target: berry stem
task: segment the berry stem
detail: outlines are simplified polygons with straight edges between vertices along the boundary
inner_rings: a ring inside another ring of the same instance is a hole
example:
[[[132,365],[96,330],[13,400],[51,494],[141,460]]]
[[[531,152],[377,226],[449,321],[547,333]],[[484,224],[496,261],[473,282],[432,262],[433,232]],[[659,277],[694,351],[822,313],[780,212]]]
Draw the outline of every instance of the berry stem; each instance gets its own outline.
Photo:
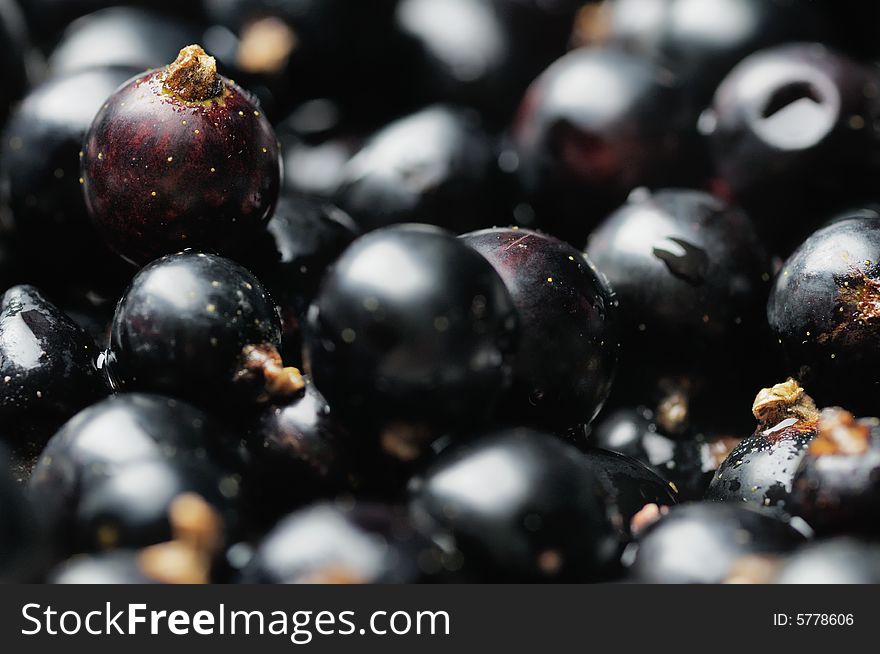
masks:
[[[221,88],[220,78],[217,72],[216,59],[208,55],[200,45],[189,45],[181,50],[176,60],[166,68],[163,83],[164,88],[169,92],[188,102],[203,102],[218,96]]]

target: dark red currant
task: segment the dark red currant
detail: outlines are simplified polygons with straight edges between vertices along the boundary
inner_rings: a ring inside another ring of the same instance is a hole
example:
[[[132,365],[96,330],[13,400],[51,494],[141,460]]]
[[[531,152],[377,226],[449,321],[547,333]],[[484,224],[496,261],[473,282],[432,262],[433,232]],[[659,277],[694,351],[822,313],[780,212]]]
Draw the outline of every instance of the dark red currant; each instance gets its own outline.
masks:
[[[216,251],[228,250],[255,236],[274,210],[280,186],[280,159],[278,143],[270,124],[244,90],[217,73],[215,61],[198,46],[187,46],[172,65],[134,79],[114,94],[96,116],[83,145],[82,172],[84,194],[94,223],[109,245],[124,257],[141,265],[163,254],[190,247]]]

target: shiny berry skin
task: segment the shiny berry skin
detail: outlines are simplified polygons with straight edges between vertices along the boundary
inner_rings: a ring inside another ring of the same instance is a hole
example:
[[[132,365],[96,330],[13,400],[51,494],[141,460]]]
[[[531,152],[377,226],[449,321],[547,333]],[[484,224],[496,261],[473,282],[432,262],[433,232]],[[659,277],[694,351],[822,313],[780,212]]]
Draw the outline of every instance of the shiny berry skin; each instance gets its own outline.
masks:
[[[50,441],[41,456],[27,486],[29,499],[40,508],[39,519],[50,535],[57,554],[63,556],[73,552],[120,547],[139,547],[168,540],[171,534],[167,513],[170,504],[180,493],[197,492],[223,512],[231,524],[235,518],[231,512],[238,494],[238,480],[226,465],[236,463],[234,439],[224,427],[202,411],[179,401],[153,395],[125,394],[103,401],[81,412],[67,423]]]
[[[748,217],[707,193],[685,190],[666,190],[651,194],[636,192],[622,208],[607,218],[591,236],[586,255],[606,277],[619,300],[622,352],[620,387],[632,390],[649,386],[661,377],[691,377],[698,387],[722,367],[728,377],[749,360],[749,374],[754,375],[755,348],[760,347],[763,324],[763,307],[769,288],[771,264]],[[747,390],[742,405],[752,399],[753,389]]]
[[[220,410],[233,410],[271,399],[293,397],[302,387],[302,380],[295,368],[283,368],[279,351],[281,340],[280,322],[276,307],[256,277],[238,264],[219,256],[193,252],[185,252],[161,258],[140,270],[116,308],[107,358],[108,372],[119,390],[163,393]]]
[[[287,404],[267,407],[255,421],[248,434],[248,449],[251,455],[246,477],[254,482],[250,488],[255,497],[249,498],[256,512],[274,517],[291,510],[304,501],[332,497],[348,488],[352,462],[347,446],[350,436],[346,427],[337,420],[329,405],[311,383],[307,383],[303,395]]]
[[[880,547],[850,538],[841,537],[805,545],[787,558],[773,581],[778,584],[880,584]]]
[[[485,257],[504,280],[520,318],[520,335],[514,368],[514,383],[502,410],[507,418],[511,412],[522,420],[547,429],[565,431],[589,423],[595,416],[608,396],[616,370],[618,351],[616,301],[612,290],[584,256],[573,247],[555,238],[529,230],[496,228],[463,235],[462,240]]]
[[[330,269],[309,312],[304,352],[308,370],[316,386],[335,409],[361,429],[371,426],[398,441],[403,423],[405,432],[433,432],[442,428],[469,427],[488,414],[510,382],[510,360],[516,345],[518,323],[516,310],[503,281],[481,255],[444,230],[426,225],[402,225],[372,232],[355,241]]]
[[[588,233],[601,219],[621,204],[632,190],[641,186],[658,187],[696,182],[703,176],[687,169],[691,164],[700,169],[692,150],[698,140],[695,127],[681,115],[678,82],[672,73],[643,58],[614,49],[591,48],[574,50],[551,65],[530,87],[521,105],[512,136],[518,157],[518,174],[526,199],[533,209],[537,226],[582,248]]]
[[[226,251],[254,237],[271,215],[277,201],[281,177],[279,145],[269,122],[243,89],[217,74],[214,60],[197,46],[188,46],[174,64],[131,80],[109,99],[94,121],[83,144],[82,175],[86,202],[95,225],[110,246],[122,256],[138,264],[189,247],[215,251]]]
[[[816,399],[820,406],[842,406],[855,412],[869,415],[875,411],[880,398],[880,315],[877,311],[877,301],[880,296],[880,214],[873,208],[846,213],[808,238],[784,264],[775,281],[769,299],[767,314],[771,329],[784,351],[789,364],[789,373],[795,375]]]
[[[418,563],[426,558],[436,561],[440,557],[430,543],[416,533],[403,513],[383,505],[357,504],[345,511],[330,503],[319,503],[305,508],[282,519],[275,528],[266,535],[257,548],[253,558],[242,572],[241,583],[382,584],[418,582],[423,575]]]
[[[466,111],[436,105],[399,119],[373,135],[342,169],[340,183],[333,196],[334,202],[349,214],[365,231],[397,223],[414,222],[437,225],[455,231],[464,231],[490,225],[493,221],[493,194],[496,177],[494,145],[476,116]],[[419,143],[419,148],[413,150],[412,143]]]
[[[106,395],[107,390],[96,367],[98,351],[90,337],[67,316],[51,303],[36,288],[29,286],[16,286],[7,290],[0,301],[0,437],[21,456],[26,458],[37,454],[45,441],[57,428],[78,411]]]
[[[102,282],[111,275],[125,284],[127,266],[106,248],[92,226],[81,189],[79,154],[84,136],[105,100],[124,82],[140,71],[134,67],[108,67],[86,70],[50,80],[28,94],[12,114],[3,132],[0,182],[4,198],[9,207],[16,232],[23,246],[29,250],[28,264],[31,276],[39,280],[41,285],[60,286],[57,275],[47,274],[46,268],[68,267],[69,273],[64,278],[64,284],[71,285],[70,274]]]
[[[728,456],[718,469],[705,495],[705,500],[744,503],[774,511],[782,516],[790,514],[792,484],[799,465],[817,431],[818,411],[814,403],[795,382],[791,381],[764,390],[757,396],[753,412],[760,423],[754,435],[743,440]]]
[[[150,2],[151,7],[106,6],[117,3],[105,2],[103,7],[94,7],[98,11],[91,11],[67,25],[49,57],[48,66],[53,77],[59,77],[94,68],[113,66],[135,67],[141,73],[148,69],[159,68],[175,58],[181,47],[198,41],[202,34],[201,30],[195,25],[165,13],[156,12],[156,2]],[[53,7],[52,12],[57,16],[58,10]],[[53,42],[58,38],[53,34]]]
[[[599,475],[583,454],[548,433],[517,429],[490,435],[447,453],[410,485],[410,510],[416,525],[437,542],[456,549],[461,557],[463,575],[483,581],[589,581],[604,577],[611,569],[619,538],[611,519],[613,512],[607,491]]]
[[[880,76],[874,68],[840,54],[817,43],[787,44],[751,55],[739,64],[719,86],[711,109],[701,119],[702,130],[709,135],[720,180],[719,185],[730,198],[750,212],[759,227],[784,255],[788,253],[831,211],[865,198],[872,199],[873,186],[880,164],[879,139],[871,127],[880,116]]]
[[[630,571],[634,581],[644,583],[679,584],[711,584],[724,582],[731,570],[732,564],[742,556],[758,554],[776,554],[791,551],[806,540],[804,536],[787,522],[756,509],[734,504],[703,504],[684,504],[670,509],[668,514],[639,534],[637,554]]]
[[[841,409],[827,409],[822,412],[816,437],[810,445],[794,477],[791,496],[792,512],[806,520],[818,535],[845,533],[860,534],[876,537],[880,532],[876,517],[880,511],[880,421],[875,418],[856,420],[853,415]]]

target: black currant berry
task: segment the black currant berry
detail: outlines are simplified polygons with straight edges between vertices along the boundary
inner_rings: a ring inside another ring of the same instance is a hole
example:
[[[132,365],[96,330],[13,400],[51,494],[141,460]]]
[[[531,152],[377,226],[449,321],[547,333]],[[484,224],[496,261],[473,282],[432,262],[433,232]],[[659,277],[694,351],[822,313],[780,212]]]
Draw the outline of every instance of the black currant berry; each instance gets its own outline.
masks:
[[[851,211],[810,236],[784,264],[774,283],[767,310],[769,324],[787,356],[791,373],[803,383],[821,406],[841,406],[864,415],[874,414],[880,400],[880,314],[877,310],[880,293],[880,215],[873,209]]]
[[[816,434],[819,412],[814,402],[795,381],[791,380],[770,388],[763,389],[756,398],[752,411],[759,424],[753,436],[745,439],[734,449],[719,468],[706,492],[705,499],[712,501],[728,501],[764,507],[784,515],[791,513],[790,498],[793,479],[812,439]]]
[[[523,229],[491,229],[465,235],[461,238],[490,262],[504,281],[520,316],[520,336],[514,370],[514,384],[502,409],[507,419],[516,417],[544,428],[564,431],[589,423],[599,411],[608,396],[616,370],[619,344],[616,317],[616,300],[612,290],[584,256],[573,247],[552,237]]]
[[[172,536],[168,512],[175,499],[182,494],[197,493],[224,513],[230,525],[234,523],[233,507],[239,492],[237,475],[226,471],[228,464],[235,464],[234,441],[225,428],[200,410],[181,402],[157,396],[129,394],[108,399],[85,410],[69,421],[50,441],[41,455],[28,484],[28,494],[34,505],[40,507],[39,518],[51,536],[56,552],[61,555],[81,551],[145,546],[167,540]]]
[[[417,526],[437,541],[458,552],[462,558],[464,574],[469,578],[493,581],[588,581],[603,578],[613,567],[613,560],[619,544],[619,536],[612,522],[613,508],[600,474],[583,454],[549,434],[521,429],[491,435],[449,453],[413,481],[410,492],[410,508]]]
[[[416,454],[410,449],[435,435],[439,428],[471,427],[490,412],[510,381],[510,359],[515,349],[518,323],[516,309],[501,278],[481,255],[440,228],[422,225],[405,225],[378,230],[355,240],[328,273],[309,312],[305,349],[306,365],[315,384],[334,409],[360,429],[377,428],[386,447],[397,450],[403,458]]]
[[[107,366],[112,379],[120,390],[156,392],[178,397],[221,410],[230,410],[250,406],[256,402],[293,397],[302,389],[303,383],[298,370],[282,366],[279,350],[281,343],[280,320],[274,304],[256,278],[240,265],[220,256],[191,252],[185,252],[160,258],[139,272],[117,307],[113,323],[110,349],[107,354]]]
[[[880,76],[873,68],[832,51],[817,43],[787,44],[751,55],[736,67],[718,88],[712,108],[701,118],[701,129],[710,136],[723,193],[748,211],[772,244],[783,254],[789,253],[830,211],[839,210],[863,198],[872,199],[874,181],[880,166],[880,139],[872,128],[880,116]]]
[[[666,190],[655,193],[634,193],[625,205],[605,220],[591,236],[587,252],[590,259],[607,278],[619,303],[622,350],[620,387],[645,402],[655,394],[661,392],[665,398],[677,394],[682,396],[680,423],[684,423],[702,393],[714,404],[723,399],[737,410],[753,398],[754,361],[763,362],[765,358],[757,355],[764,345],[764,305],[769,289],[770,261],[748,217],[705,192],[682,190]],[[724,393],[712,382],[724,370]],[[742,382],[746,372],[750,383]]]
[[[742,556],[785,553],[792,550],[805,541],[805,536],[787,522],[759,510],[734,504],[686,504],[674,508],[639,535],[636,557],[630,570],[634,580],[642,583],[681,584],[707,584],[720,583],[727,578],[735,561]]]
[[[0,438],[15,450],[16,456],[26,459],[36,456],[47,439],[57,428],[78,411],[106,395],[107,389],[96,367],[98,351],[91,338],[67,316],[52,304],[36,289],[30,286],[16,286],[7,290],[0,301]]]
[[[816,437],[810,444],[794,477],[791,494],[791,512],[802,517],[820,535],[843,533],[863,534],[873,537],[880,533],[880,526],[876,518],[880,509],[880,422],[875,418],[856,420],[853,415],[841,409],[827,409],[822,412]]]

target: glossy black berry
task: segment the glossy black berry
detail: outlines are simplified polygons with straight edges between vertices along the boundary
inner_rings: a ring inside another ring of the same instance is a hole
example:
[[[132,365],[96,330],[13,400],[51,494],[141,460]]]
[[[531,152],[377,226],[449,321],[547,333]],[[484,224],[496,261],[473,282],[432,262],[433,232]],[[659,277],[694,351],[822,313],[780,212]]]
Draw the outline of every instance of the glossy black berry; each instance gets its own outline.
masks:
[[[745,555],[778,554],[793,550],[805,540],[804,535],[785,521],[753,508],[726,503],[722,504],[687,504],[673,508],[657,522],[646,529],[639,537],[637,553],[631,568],[631,576],[636,581],[644,583],[709,584],[723,582],[729,575],[733,562]]]
[[[515,348],[518,323],[516,309],[501,278],[481,255],[440,228],[421,225],[404,225],[371,232],[353,243],[328,273],[309,312],[305,349],[306,365],[315,384],[333,407],[360,428],[377,427],[385,439],[402,447],[419,433],[428,438],[442,427],[471,427],[488,413],[510,382],[510,358]]]
[[[475,116],[465,111],[443,106],[432,106],[393,122],[371,137],[364,146],[342,169],[340,182],[333,196],[334,201],[366,231],[396,223],[413,222],[438,225],[458,232],[491,225],[496,211],[493,194],[497,185],[495,147]]]
[[[710,501],[725,501],[749,504],[777,512],[782,515],[790,514],[792,483],[799,465],[816,433],[819,414],[814,402],[795,381],[790,381],[763,390],[758,394],[753,407],[753,413],[758,421],[758,426],[753,436],[745,439],[734,449],[718,469],[704,497]]]
[[[755,373],[754,360],[762,365],[763,306],[769,290],[770,262],[748,217],[705,192],[682,190],[666,190],[651,194],[639,192],[600,225],[592,235],[587,250],[588,257],[607,278],[619,303],[622,352],[620,387],[627,389],[630,395],[642,389],[660,386],[665,379],[688,399],[707,392],[715,399],[724,395],[708,380],[724,370],[726,395],[736,402],[733,383],[746,367],[750,379]],[[747,387],[738,407],[752,400],[754,390]]]
[[[320,584],[413,583],[425,575],[421,567],[430,568],[439,564],[439,553],[413,529],[404,513],[382,505],[358,504],[344,508],[322,502],[287,516],[260,542],[251,561],[242,572],[242,583],[303,583]]]
[[[35,456],[50,435],[65,421],[81,409],[104,396],[107,391],[96,365],[98,350],[89,336],[32,286],[14,286],[0,298],[0,437],[22,457]]]
[[[227,464],[235,464],[234,440],[224,428],[202,411],[184,403],[159,396],[128,394],[108,399],[79,413],[54,436],[44,450],[28,483],[28,494],[34,505],[40,507],[39,518],[49,533],[57,553],[144,546],[168,540],[172,535],[168,515],[169,507],[179,495],[196,492],[224,513],[232,525],[234,516],[231,511],[239,492],[238,478],[227,470]]]
[[[217,73],[216,60],[195,44],[184,48],[172,64],[129,81],[108,99],[93,121],[83,144],[82,173],[84,197],[96,228],[112,248],[125,258],[142,265],[157,257],[190,247],[225,253],[257,235],[271,215],[278,198],[281,176],[279,146],[271,125],[247,92]]]
[[[573,247],[555,238],[524,229],[491,229],[464,235],[462,240],[481,254],[491,263],[504,281],[520,317],[520,337],[516,356],[514,384],[502,409],[507,419],[517,418],[551,430],[565,431],[589,423],[598,412],[609,394],[616,370],[619,344],[616,315],[616,301],[612,289],[584,256]]]
[[[303,386],[297,369],[283,367],[280,355],[280,321],[274,304],[258,280],[243,267],[223,257],[193,252],[184,252],[159,259],[138,272],[116,310],[106,365],[119,390],[159,392],[223,410],[245,407],[260,401],[295,396]]]
[[[880,140],[872,127],[880,116],[880,75],[871,67],[814,43],[784,45],[752,55],[737,66],[718,88],[712,108],[701,118],[701,129],[710,136],[722,191],[747,210],[775,246],[784,253],[790,252],[830,211],[872,196],[873,186],[880,163]]]
[[[778,584],[880,584],[880,548],[875,544],[862,542],[849,538],[838,538],[806,545],[786,559],[774,580]]]
[[[817,436],[810,445],[794,477],[791,495],[791,512],[802,517],[820,535],[843,533],[863,534],[874,537],[880,532],[875,516],[880,510],[880,422],[875,418],[856,420],[853,415],[841,409],[826,409],[819,420]]]
[[[608,574],[619,540],[611,519],[612,512],[608,492],[595,468],[581,453],[549,434],[521,429],[494,434],[450,452],[414,481],[410,490],[410,508],[416,524],[438,542],[461,553],[464,574],[474,579],[514,581],[590,581]]]
[[[876,310],[880,289],[880,215],[872,208],[847,213],[809,237],[784,264],[776,279],[770,297],[767,312],[769,323],[789,362],[789,372],[799,379],[822,406],[843,406],[858,413],[869,415],[875,412],[880,395],[880,324]]]
[[[679,81],[671,72],[641,57],[613,49],[588,48],[575,50],[555,62],[532,84],[521,105],[513,133],[520,181],[537,225],[581,248],[589,232],[601,219],[622,203],[633,189],[642,186],[657,187],[698,182],[704,171],[693,174],[688,165],[698,165],[691,151],[696,140],[696,128],[681,116]]]
[[[87,70],[53,79],[34,89],[17,107],[4,129],[0,162],[0,183],[21,245],[31,252],[27,260],[29,274],[42,284],[67,290],[72,283],[71,277],[112,288],[116,294],[123,288],[129,275],[125,267],[105,246],[92,226],[82,193],[80,178],[80,153],[83,139],[93,119],[107,98],[124,82],[141,70],[129,67],[107,67]],[[59,266],[69,270],[62,281],[56,273]]]

